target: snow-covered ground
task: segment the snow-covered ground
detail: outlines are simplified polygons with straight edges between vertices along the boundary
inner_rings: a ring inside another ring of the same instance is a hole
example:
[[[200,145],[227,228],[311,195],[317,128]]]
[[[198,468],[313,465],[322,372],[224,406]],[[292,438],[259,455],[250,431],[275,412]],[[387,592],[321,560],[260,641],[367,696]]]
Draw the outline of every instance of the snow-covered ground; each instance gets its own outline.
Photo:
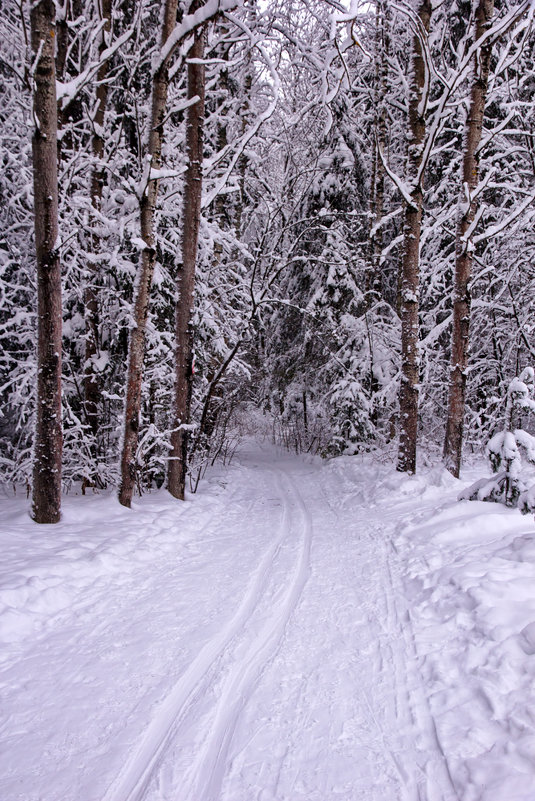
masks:
[[[424,469],[412,479],[368,458],[346,457],[322,463],[278,453],[268,446],[248,444],[228,469],[213,471],[196,496],[181,505],[163,491],[138,500],[130,512],[109,496],[67,497],[61,524],[41,527],[29,521],[26,500],[0,500],[2,571],[0,579],[0,801],[524,801],[535,799],[535,526],[532,518],[488,503],[456,501],[457,492],[475,476],[458,483],[440,468]]]

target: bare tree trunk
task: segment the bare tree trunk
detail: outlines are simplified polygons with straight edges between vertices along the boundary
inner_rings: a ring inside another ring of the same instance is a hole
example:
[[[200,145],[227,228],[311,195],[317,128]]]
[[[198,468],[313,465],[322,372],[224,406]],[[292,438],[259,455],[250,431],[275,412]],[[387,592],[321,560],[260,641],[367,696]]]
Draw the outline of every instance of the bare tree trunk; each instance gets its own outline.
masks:
[[[98,220],[92,225],[91,240],[91,249],[93,258],[87,263],[88,276],[84,292],[85,341],[84,392],[85,418],[95,439],[98,431],[98,404],[100,396],[100,387],[98,377],[95,371],[94,361],[98,354],[99,345],[98,326],[98,293],[96,283],[98,279],[98,267],[96,259],[101,248],[101,237],[95,230]],[[93,120],[92,150],[93,162],[90,183],[91,204],[97,216],[101,209],[104,175],[101,162],[104,150],[103,129],[108,92],[108,86],[106,79],[108,72],[108,62],[104,61],[97,72],[96,109]],[[108,44],[107,35],[111,30],[111,12],[112,0],[100,0],[100,14],[104,24],[98,49],[99,60]]]
[[[477,151],[481,140],[489,73],[492,44],[488,43],[475,53],[469,112],[465,129],[465,148],[463,157],[461,206],[462,212],[457,226],[456,243],[455,282],[454,287],[448,413],[444,446],[444,465],[455,477],[459,477],[462,453],[465,399],[471,305],[470,284],[473,260],[471,238],[472,232],[471,228],[476,216],[478,202],[474,195],[479,179],[479,157]],[[476,42],[485,34],[490,25],[494,10],[494,0],[479,0],[475,22],[475,32]]]
[[[404,225],[404,247],[401,268],[401,329],[402,363],[399,403],[400,409],[400,433],[397,470],[414,474],[416,468],[416,451],[418,419],[419,375],[419,325],[418,321],[419,303],[419,255],[422,213],[423,189],[423,176],[419,176],[426,130],[425,115],[426,66],[421,42],[429,32],[432,9],[431,0],[421,0],[418,11],[419,31],[415,32],[413,41],[412,74],[409,103],[409,124],[408,173],[411,190],[411,202],[406,202]]]
[[[249,161],[246,153],[242,153],[238,161],[239,189],[235,212],[234,226],[237,241],[241,241],[242,231],[243,212],[246,201],[246,193],[245,191],[247,170]],[[249,52],[246,61],[246,71],[244,79],[244,98],[240,112],[241,118],[241,129],[243,135],[246,131],[249,120],[251,103],[251,91],[253,82],[252,61],[251,52]],[[256,20],[256,6],[254,3],[252,7]]]
[[[187,464],[188,431],[185,427],[189,422],[193,373],[192,369],[193,337],[191,322],[194,298],[195,275],[201,208],[202,180],[204,102],[205,92],[205,69],[203,64],[189,62],[188,67],[188,99],[198,96],[200,100],[188,108],[186,130],[187,171],[185,180],[184,219],[182,246],[182,265],[179,272],[178,285],[179,294],[176,313],[176,357],[175,402],[173,425],[171,458],[169,463],[168,488],[173,497],[184,499]],[[204,52],[204,30],[196,30],[189,58],[202,60]]]
[[[130,332],[123,441],[121,460],[121,479],[119,491],[119,500],[122,505],[130,507],[136,479],[136,451],[138,439],[146,329],[150,294],[156,255],[154,229],[154,216],[158,192],[158,180],[149,180],[140,201],[140,218],[141,236],[146,245],[141,255],[136,286],[136,294],[134,304],[134,326]],[[167,56],[154,74],[152,81],[152,102],[147,159],[153,169],[160,168],[164,121],[168,90],[168,69],[171,56]],[[177,0],[164,0],[164,13],[161,40],[162,47],[174,29],[177,15]]]
[[[243,151],[237,163],[238,171],[238,179],[239,191],[235,208],[234,227],[237,242],[242,238],[242,229],[243,213],[246,200],[246,177],[249,161],[247,154]],[[251,110],[251,93],[254,77],[252,51],[250,47],[245,58],[243,70],[244,75],[243,84],[243,98],[240,111],[242,136],[246,131],[250,120]],[[258,13],[257,0],[245,0],[244,6],[250,16],[248,23],[252,30],[256,27]]]
[[[56,25],[56,78],[59,82],[64,80],[69,42],[69,24],[71,12],[71,4],[70,0],[65,0],[61,12],[57,14]]]
[[[30,11],[32,52],[34,61],[33,86],[33,111],[35,125],[32,142],[38,301],[37,344],[37,401],[33,472],[33,519],[41,524],[59,522],[61,510],[62,411],[61,406],[61,365],[62,331],[61,276],[58,245],[57,113],[55,58],[55,0],[42,0],[33,4]]]

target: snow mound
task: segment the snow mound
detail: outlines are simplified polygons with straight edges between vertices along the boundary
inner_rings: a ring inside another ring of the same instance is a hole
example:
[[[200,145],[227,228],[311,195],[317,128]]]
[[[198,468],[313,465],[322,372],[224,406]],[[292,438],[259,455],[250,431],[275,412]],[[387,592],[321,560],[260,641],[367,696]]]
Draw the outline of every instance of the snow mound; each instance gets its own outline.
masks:
[[[535,761],[535,526],[517,511],[481,502],[456,501],[452,499],[423,517],[405,524],[398,533],[397,546],[406,556],[407,571],[405,588],[413,603],[411,614],[423,676],[429,688],[431,706],[441,746],[447,754],[454,785],[463,789],[462,798],[483,801],[511,800],[528,801],[533,798]]]
[[[136,501],[132,510],[127,510],[110,494],[65,499],[61,523],[54,526],[44,526],[34,523],[27,512],[21,512],[21,502],[15,499],[2,501],[4,523],[0,536],[0,546],[3,556],[3,569],[0,575],[0,643],[17,643],[44,628],[49,628],[62,611],[71,610],[89,589],[112,579],[116,585],[129,579],[135,570],[147,562],[167,553],[178,559],[184,541],[177,529],[178,519],[187,511],[189,504],[180,505],[164,490]]]

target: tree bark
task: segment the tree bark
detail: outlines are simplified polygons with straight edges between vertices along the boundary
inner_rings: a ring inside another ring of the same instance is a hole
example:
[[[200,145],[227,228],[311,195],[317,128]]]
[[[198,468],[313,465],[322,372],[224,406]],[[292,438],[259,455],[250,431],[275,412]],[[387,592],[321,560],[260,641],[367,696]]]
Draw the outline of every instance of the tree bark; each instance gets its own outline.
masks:
[[[94,363],[99,351],[98,318],[98,296],[97,283],[99,275],[97,258],[101,248],[101,238],[95,229],[98,225],[98,220],[94,220],[91,233],[91,243],[92,259],[87,262],[88,275],[84,293],[85,341],[84,393],[85,419],[95,440],[99,429],[98,406],[100,396],[100,386]],[[93,121],[92,150],[93,161],[90,182],[91,205],[96,217],[101,210],[104,175],[101,161],[104,151],[103,129],[108,93],[108,85],[106,81],[108,70],[108,62],[104,61],[97,72],[96,109]],[[100,0],[100,12],[104,25],[98,49],[99,59],[109,43],[107,37],[111,30],[111,12],[112,0]]]
[[[187,464],[188,431],[185,427],[189,422],[193,374],[192,370],[193,336],[191,322],[194,298],[195,275],[201,208],[202,180],[204,102],[205,92],[205,69],[203,64],[189,62],[188,67],[188,99],[198,96],[200,100],[188,108],[186,130],[187,168],[185,182],[184,209],[184,223],[182,243],[182,263],[178,279],[178,300],[176,312],[176,354],[175,403],[168,478],[168,489],[175,498],[184,499]],[[204,30],[195,31],[194,41],[189,54],[190,59],[202,59],[204,52]]]
[[[30,15],[33,64],[33,112],[35,125],[32,142],[38,305],[37,332],[37,403],[34,448],[32,516],[37,523],[54,523],[59,521],[61,512],[62,409],[61,404],[61,368],[62,330],[61,277],[58,240],[57,114],[55,56],[55,0],[42,0],[32,5]]]
[[[457,225],[455,274],[454,285],[448,413],[444,446],[444,462],[446,467],[455,477],[459,477],[462,454],[467,369],[468,363],[469,330],[471,307],[470,282],[472,273],[473,249],[471,238],[473,234],[472,226],[477,212],[478,202],[474,195],[479,179],[479,158],[478,149],[481,139],[484,116],[492,47],[489,42],[475,52],[469,112],[465,128],[465,147],[463,156],[462,179],[463,184],[460,201],[461,215]],[[485,34],[490,25],[494,10],[494,0],[479,0],[475,21],[475,38],[476,42]]]
[[[70,0],[65,0],[61,15],[58,15],[56,22],[56,78],[59,82],[64,80],[69,41],[69,32]],[[60,112],[58,111],[58,117]]]
[[[397,470],[413,474],[416,469],[416,452],[418,421],[419,379],[419,324],[418,320],[419,306],[419,257],[423,195],[423,177],[419,175],[426,132],[425,114],[426,68],[422,45],[422,37],[428,37],[432,10],[431,0],[421,0],[418,10],[419,31],[415,32],[413,42],[412,73],[409,102],[409,128],[408,173],[411,190],[411,201],[405,204],[403,256],[401,266],[401,330],[402,364],[399,400],[400,414],[400,433]]]
[[[140,200],[140,219],[141,237],[146,244],[141,256],[137,279],[134,306],[134,326],[130,331],[122,454],[121,452],[121,479],[118,498],[121,504],[130,508],[136,477],[136,451],[138,440],[146,330],[151,288],[156,256],[154,229],[154,216],[158,192],[158,180],[149,180]],[[152,100],[147,159],[155,170],[161,166],[161,154],[165,113],[169,83],[168,70],[171,56],[168,56],[154,73],[152,81]],[[160,41],[163,46],[175,27],[177,14],[177,0],[164,0],[163,22]]]

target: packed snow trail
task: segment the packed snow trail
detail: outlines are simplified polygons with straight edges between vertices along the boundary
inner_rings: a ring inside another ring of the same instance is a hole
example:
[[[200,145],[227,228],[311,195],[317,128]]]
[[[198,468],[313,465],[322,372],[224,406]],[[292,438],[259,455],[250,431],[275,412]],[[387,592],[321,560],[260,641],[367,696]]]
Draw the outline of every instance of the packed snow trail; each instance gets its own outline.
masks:
[[[214,723],[205,743],[194,761],[189,780],[181,780],[181,793],[186,783],[194,788],[193,798],[209,798],[213,795],[195,789],[198,784],[207,785],[207,790],[213,786],[222,770],[223,742],[228,740],[238,713],[235,708],[237,701],[241,706],[247,688],[253,683],[256,671],[261,670],[272,649],[276,647],[288,619],[295,607],[307,577],[310,546],[310,522],[303,507],[302,512],[305,523],[300,554],[295,575],[289,577],[289,590],[279,583],[273,588],[273,570],[285,541],[292,532],[290,507],[280,479],[276,478],[276,489],[284,504],[284,509],[277,536],[269,544],[235,614],[215,637],[208,641],[163,702],[161,708],[143,736],[140,746],[130,757],[116,784],[107,795],[110,799],[137,799],[143,797],[148,783],[161,763],[172,735],[177,738],[176,727],[188,717],[194,717],[195,702],[208,690],[205,679],[208,672],[228,652],[243,646],[244,632],[253,625],[253,616],[261,622],[264,614],[267,619],[259,634],[253,630],[251,644],[245,655],[234,659],[217,703]],[[274,589],[283,599],[275,604]],[[267,611],[259,608],[269,604]]]
[[[392,535],[403,514],[415,515],[412,503],[390,516],[371,504],[366,481],[359,487],[335,461],[330,468],[253,447],[213,481],[212,489],[180,507],[168,499],[144,499],[133,514],[115,509],[114,537],[96,552],[103,569],[95,574],[81,572],[75,542],[71,547],[78,578],[56,582],[66,597],[48,596],[38,627],[18,642],[1,675],[8,710],[0,784],[1,801],[402,801],[458,801],[423,686]],[[35,544],[33,572],[48,558],[46,547]],[[90,534],[80,522],[78,550],[88,546]],[[20,593],[37,580],[35,574],[20,585]],[[127,533],[144,521],[142,533]],[[72,537],[73,519],[64,523]]]

